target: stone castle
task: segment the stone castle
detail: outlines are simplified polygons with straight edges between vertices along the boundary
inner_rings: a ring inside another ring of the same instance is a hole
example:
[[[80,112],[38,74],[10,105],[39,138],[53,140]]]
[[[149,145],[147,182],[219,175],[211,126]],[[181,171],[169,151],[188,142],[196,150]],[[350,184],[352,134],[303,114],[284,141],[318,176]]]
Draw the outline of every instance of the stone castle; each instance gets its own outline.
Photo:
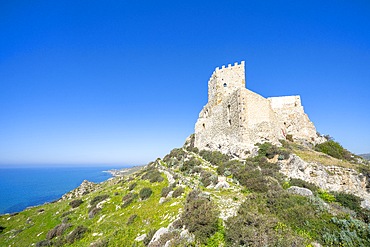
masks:
[[[292,138],[296,141],[301,141],[315,144],[321,141],[321,137],[318,136],[314,124],[310,121],[301,104],[300,96],[289,96],[265,98],[258,94],[246,89],[244,62],[243,60],[240,64],[236,63],[232,66],[230,63],[227,67],[216,68],[208,82],[208,103],[203,107],[195,126],[195,141],[194,145],[200,149],[216,150],[239,157],[245,157],[254,148],[256,143],[270,142],[278,144],[280,139]]]

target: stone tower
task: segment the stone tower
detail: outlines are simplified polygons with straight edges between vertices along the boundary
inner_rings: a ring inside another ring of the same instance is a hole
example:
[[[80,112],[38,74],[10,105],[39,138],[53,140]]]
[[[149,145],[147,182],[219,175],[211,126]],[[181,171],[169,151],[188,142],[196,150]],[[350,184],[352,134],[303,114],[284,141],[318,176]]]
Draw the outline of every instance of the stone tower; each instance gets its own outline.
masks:
[[[313,142],[317,141],[317,136],[315,127],[304,112],[299,96],[274,97],[267,99],[245,88],[245,77],[244,60],[240,64],[236,63],[233,65],[223,66],[215,69],[208,82],[208,103],[203,107],[195,126],[195,146],[201,149],[219,150],[219,151],[241,157],[246,156],[249,151],[253,149],[255,143],[262,143],[267,141],[278,144],[278,139],[285,139],[288,134],[292,135],[294,139]]]

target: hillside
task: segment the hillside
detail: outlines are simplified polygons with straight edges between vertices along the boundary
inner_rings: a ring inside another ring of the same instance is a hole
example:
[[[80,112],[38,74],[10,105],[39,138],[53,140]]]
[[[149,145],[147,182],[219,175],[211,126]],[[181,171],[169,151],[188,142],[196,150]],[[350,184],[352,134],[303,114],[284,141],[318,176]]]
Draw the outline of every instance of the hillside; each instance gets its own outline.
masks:
[[[370,160],[370,153],[366,153],[368,154],[360,154],[359,156],[363,157],[365,159]]]
[[[0,246],[178,246],[370,246],[369,210],[361,207],[361,195],[366,199],[367,194],[352,181],[352,185],[358,196],[339,191],[328,191],[313,183],[284,175],[291,163],[294,168],[299,160],[299,170],[323,166],[327,176],[332,179],[341,174],[341,168],[356,174],[361,171],[366,182],[369,178],[370,170],[367,163],[360,159],[347,161],[339,160],[295,143],[284,142],[280,148],[267,143],[260,145],[259,150],[252,158],[241,160],[216,152],[200,151],[189,141],[184,147],[173,150],[163,158],[150,163],[139,171],[114,178],[100,184],[94,184],[86,181],[77,189],[67,194],[60,201],[31,208],[16,214],[0,216]],[[299,171],[288,174],[300,176]],[[337,163],[336,171],[330,167]],[[311,178],[324,175],[318,173]],[[321,180],[311,179],[316,183]]]

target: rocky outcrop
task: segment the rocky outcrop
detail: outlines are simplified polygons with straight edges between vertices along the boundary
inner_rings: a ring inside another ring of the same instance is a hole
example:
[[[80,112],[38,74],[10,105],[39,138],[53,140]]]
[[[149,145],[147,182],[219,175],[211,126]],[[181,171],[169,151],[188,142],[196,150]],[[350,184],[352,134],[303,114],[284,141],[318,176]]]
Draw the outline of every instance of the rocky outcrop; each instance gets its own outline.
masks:
[[[86,180],[84,180],[79,187],[69,192],[62,196],[62,200],[67,200],[77,198],[83,197],[82,196],[94,191],[96,188],[97,184]]]
[[[366,188],[367,182],[365,176],[353,169],[334,166],[326,166],[316,162],[306,162],[296,155],[292,154],[287,161],[278,161],[281,168],[280,172],[291,178],[297,178],[312,183],[325,190],[330,191],[335,191],[349,193],[353,194],[363,199],[361,205],[366,208],[370,208],[370,195]]]
[[[295,194],[308,197],[313,196],[313,195],[312,191],[306,188],[299,187],[297,186],[292,186],[288,188],[287,191],[292,194]]]

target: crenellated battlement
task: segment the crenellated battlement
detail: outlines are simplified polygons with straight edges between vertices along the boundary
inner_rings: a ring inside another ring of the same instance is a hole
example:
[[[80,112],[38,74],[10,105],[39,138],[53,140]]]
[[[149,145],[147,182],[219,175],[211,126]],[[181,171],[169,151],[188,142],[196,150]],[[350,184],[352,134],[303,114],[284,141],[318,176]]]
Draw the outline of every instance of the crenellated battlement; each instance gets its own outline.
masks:
[[[234,65],[228,63],[227,67],[223,64],[221,68],[217,67],[212,74],[208,82],[208,92],[209,92],[208,96],[209,102],[213,102],[213,104],[217,104],[221,102],[222,98],[226,95],[230,95],[234,91],[240,88],[245,88],[245,62],[241,60],[240,64],[236,62]]]
[[[221,66],[221,69],[218,67],[216,67],[214,72],[212,73],[219,72],[217,71],[227,68],[231,68],[233,67],[242,66],[244,69],[245,61],[241,61],[239,65],[238,62],[235,62],[234,65],[228,64],[228,65],[227,67],[224,65]]]
[[[208,102],[200,113],[195,128],[195,146],[201,149],[217,150],[225,153],[242,157],[246,156],[248,152],[255,148],[255,143],[262,143],[267,141],[278,144],[280,139],[284,139],[288,134],[295,140],[303,140],[314,144],[320,142],[317,136],[315,127],[308,117],[305,113],[299,95],[290,96],[265,98],[247,89],[245,81],[245,61],[239,63],[230,64],[215,68],[208,82]]]

